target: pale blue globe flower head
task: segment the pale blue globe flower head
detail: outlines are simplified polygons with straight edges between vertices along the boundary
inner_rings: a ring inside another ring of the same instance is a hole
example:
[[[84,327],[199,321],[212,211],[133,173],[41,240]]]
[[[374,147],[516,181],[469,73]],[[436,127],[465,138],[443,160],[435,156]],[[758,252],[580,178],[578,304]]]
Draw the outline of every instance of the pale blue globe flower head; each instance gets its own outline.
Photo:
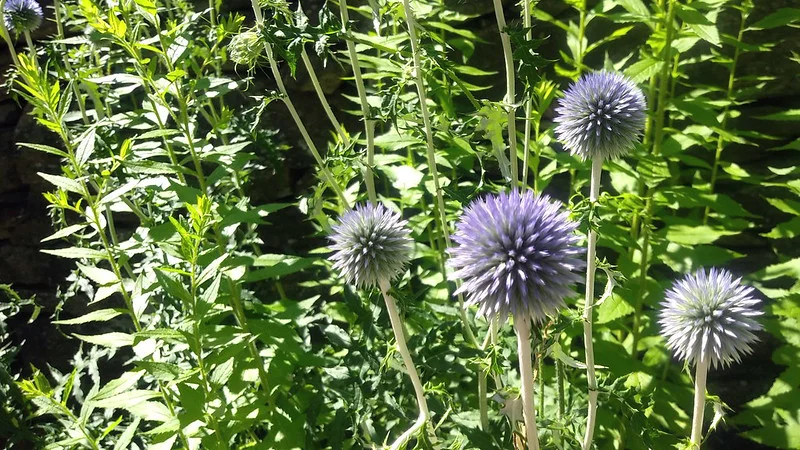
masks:
[[[347,282],[359,288],[377,286],[382,281],[389,282],[404,270],[409,260],[413,242],[407,224],[398,213],[394,212],[379,204],[377,205],[369,204],[358,205],[353,209],[348,211],[340,218],[340,222],[332,227],[333,231],[330,238],[333,242],[332,249],[336,252],[330,257],[334,263],[333,268],[341,272]]]
[[[40,27],[44,17],[42,9],[38,2],[34,0],[6,0],[4,7],[4,20],[6,28],[10,31],[15,31],[19,33],[34,31]]]
[[[622,74],[609,72],[595,72],[587,74],[571,85],[560,100],[555,120],[558,124],[555,129],[556,136],[572,154],[580,157],[584,160],[589,160],[599,157],[603,160],[616,158],[625,154],[633,148],[642,134],[645,125],[647,108],[644,94],[634,82]]]
[[[551,201],[549,197],[535,195],[530,191],[521,194],[517,191],[488,196],[472,202],[466,209],[457,225],[452,239],[458,244],[449,250],[451,257],[447,264],[455,271],[450,276],[454,279],[462,279],[463,283],[456,293],[466,293],[468,305],[477,304],[479,308],[478,314],[484,316],[499,315],[503,321],[511,314],[517,319],[528,317],[537,324],[566,305],[563,299],[573,293],[573,285],[582,278],[576,272],[585,266],[581,258],[583,251],[577,245],[579,238],[575,233],[578,223],[571,221],[559,202]]]
[[[662,303],[659,321],[662,335],[667,339],[667,347],[674,352],[677,357],[691,364],[699,362],[708,363],[715,368],[719,366],[725,367],[734,362],[740,362],[741,356],[751,352],[751,345],[757,341],[756,332],[763,327],[754,319],[764,313],[758,307],[760,301],[753,297],[753,288],[741,284],[741,280],[725,270],[712,268],[707,272],[702,269],[675,282]]]

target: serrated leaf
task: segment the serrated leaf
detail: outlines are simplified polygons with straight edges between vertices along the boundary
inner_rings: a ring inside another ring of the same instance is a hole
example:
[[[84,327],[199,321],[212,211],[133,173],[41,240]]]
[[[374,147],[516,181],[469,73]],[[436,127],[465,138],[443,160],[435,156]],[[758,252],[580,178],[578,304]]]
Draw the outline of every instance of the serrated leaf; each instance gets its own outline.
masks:
[[[800,9],[792,8],[781,8],[750,26],[747,30],[762,30],[775,28],[797,22],[800,22]]]
[[[55,186],[63,190],[83,195],[84,191],[82,185],[77,181],[73,179],[57,175],[53,175],[40,172],[37,172],[38,175]]]
[[[311,265],[317,259],[313,258],[306,258],[288,255],[270,254],[264,254],[256,258],[253,263],[253,267],[262,267],[261,269],[255,270],[248,274],[248,281],[255,281],[282,276],[297,272]]]
[[[64,228],[41,240],[40,242],[45,242],[57,239],[68,237],[72,235],[81,231],[86,228],[86,224],[76,224]]]
[[[84,275],[91,280],[100,285],[106,285],[119,282],[117,275],[113,272],[109,270],[100,268],[93,266],[88,266],[78,263],[77,266]]]
[[[95,249],[76,247],[68,247],[70,248],[56,249],[51,250],[47,249],[41,250],[42,253],[50,254],[56,256],[67,258],[78,259],[84,258],[89,259],[100,260],[105,259],[106,253]]]
[[[229,359],[215,367],[210,374],[209,381],[213,384],[217,386],[221,386],[225,385],[230,378],[233,373],[234,363],[234,358],[229,358]]]
[[[96,136],[96,127],[91,127],[80,137],[80,142],[76,150],[75,157],[79,165],[82,165],[88,161],[94,151]]]
[[[115,332],[108,333],[97,335],[93,335],[71,334],[74,336],[83,341],[93,344],[105,347],[114,348],[129,346],[133,344],[133,336],[127,333]]]
[[[136,435],[136,432],[141,419],[137,416],[118,438],[113,450],[123,450],[128,449],[133,439]]]
[[[73,319],[61,320],[52,321],[52,323],[60,325],[73,325],[91,322],[106,321],[114,318],[124,313],[115,309],[100,309]]]
[[[636,310],[618,294],[612,294],[597,308],[598,312],[598,317],[596,323],[600,324],[604,324],[633,313]]]
[[[169,382],[175,379],[181,374],[181,368],[174,364],[164,362],[146,361],[136,361],[137,367],[144,369],[148,374],[160,381]]]
[[[720,46],[720,37],[715,23],[717,12],[702,12],[685,4],[676,3],[675,5],[677,14],[684,22],[693,31],[702,39],[716,46]]]
[[[131,389],[136,385],[139,379],[144,375],[144,371],[137,371],[133,372],[125,372],[119,377],[106,383],[102,388],[92,395],[89,395],[86,399],[87,402],[91,402],[97,400],[101,400],[113,396]]]
[[[162,395],[158,392],[147,390],[130,390],[118,393],[113,395],[100,397],[101,396],[97,396],[92,400],[93,406],[100,408],[110,408],[114,409],[119,408],[126,409],[153,398],[161,396]]]
[[[672,225],[667,228],[666,235],[667,240],[675,243],[691,245],[706,244],[711,244],[721,237],[738,234],[739,232],[717,227],[698,225]]]

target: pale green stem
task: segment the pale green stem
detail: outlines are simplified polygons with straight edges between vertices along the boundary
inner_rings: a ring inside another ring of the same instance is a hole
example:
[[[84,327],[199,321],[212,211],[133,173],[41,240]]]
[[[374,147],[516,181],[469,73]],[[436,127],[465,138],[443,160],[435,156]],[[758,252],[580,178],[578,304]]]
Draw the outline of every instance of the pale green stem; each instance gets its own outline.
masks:
[[[379,286],[386,304],[395,338],[397,349],[400,354],[414,389],[419,411],[419,418],[416,424],[405,433],[395,443],[392,448],[399,448],[413,435],[412,430],[418,429],[429,419],[430,415],[424,393],[424,389],[408,348],[402,321],[399,315],[397,307],[394,299],[389,293],[390,286],[388,280],[379,280]],[[421,420],[422,425],[418,425]],[[400,440],[405,438],[405,442]]]
[[[271,45],[267,44],[265,48],[271,70],[282,96],[283,101],[289,111],[305,142],[320,168],[324,180],[334,191],[344,206],[349,209],[350,206],[341,188],[337,183],[333,175],[326,166],[298,113],[292,101],[289,96],[277,67],[277,63],[274,58]]]
[[[436,165],[433,138],[433,134],[427,102],[427,96],[422,75],[422,70],[418,47],[417,37],[415,28],[416,24],[409,0],[403,0],[405,18],[408,26],[412,50],[416,87],[418,94],[426,136],[427,158],[429,168],[433,182],[437,201],[438,216],[447,249],[451,247],[450,234],[448,228],[444,201],[438,175],[438,170]],[[460,317],[467,340],[477,348],[478,345],[468,321],[464,307],[462,295],[457,295]]]
[[[709,366],[708,358],[707,357],[697,362],[695,376],[695,388],[693,416],[691,435],[691,443],[699,449],[702,442],[703,425],[703,421],[705,409],[705,398],[707,374]]]
[[[514,318],[514,327],[517,335],[518,347],[518,355],[520,368],[521,384],[521,389],[523,405],[523,413],[526,432],[527,450],[539,450],[538,434],[536,422],[536,414],[534,404],[534,383],[532,365],[532,354],[530,341],[531,337],[531,324],[529,318]]]
[[[528,187],[528,174],[529,170],[528,165],[530,151],[531,128],[532,98],[530,93],[525,101],[525,116],[524,139],[524,148],[522,170],[522,187]],[[527,30],[526,37],[530,42],[533,37],[531,28],[532,24],[530,0],[523,0],[523,22],[524,26]]]
[[[15,66],[19,66],[19,60],[8,30],[5,25],[5,21],[0,19],[0,32],[4,41],[6,42],[8,48]],[[4,8],[6,0],[0,0],[0,11],[4,11]]]
[[[363,79],[355,44],[351,39],[347,39],[346,43],[358,94],[365,128],[365,133],[367,140],[367,155],[365,181],[369,199],[373,204],[377,204],[377,197],[375,185],[373,169],[374,165],[374,144],[375,122],[371,117],[369,105],[367,98],[365,85]],[[346,0],[339,0],[340,14],[343,26],[342,32],[346,37],[347,33],[346,28],[349,22],[349,14]]]
[[[507,88],[505,100],[508,117],[507,121],[509,146],[511,177],[512,187],[517,188],[519,184],[517,152],[516,119],[515,92],[515,85],[516,83],[513,56],[511,46],[510,37],[506,31],[507,28],[501,0],[493,0],[497,23],[500,33],[504,56]]]
[[[26,29],[23,34],[26,40],[32,61],[36,62],[38,58],[37,57],[36,49],[33,42],[31,38],[30,32]]]
[[[590,450],[592,443],[596,417],[598,392],[594,361],[592,330],[594,298],[594,288],[596,265],[596,250],[597,232],[592,229],[590,224],[587,247],[585,301],[583,314],[585,354],[587,371],[588,389],[588,406],[586,430],[582,446],[583,450]],[[602,156],[595,156],[592,161],[590,200],[593,209],[599,197],[600,182],[602,165]]]
[[[480,370],[478,374],[478,392],[479,412],[481,429],[487,432],[489,428],[488,415],[487,392],[487,370]]]
[[[719,133],[713,166],[710,180],[709,191],[713,195],[718,174],[719,164],[724,146],[724,142],[723,135]],[[734,50],[734,54],[731,62],[728,82],[726,95],[726,99],[731,102],[735,79],[735,73],[740,53],[740,47],[737,45]],[[743,37],[745,29],[745,14],[742,10],[740,17],[740,26],[736,42],[743,42]],[[723,115],[721,123],[721,128],[725,130],[729,116],[730,103],[723,108]],[[706,206],[703,217],[703,225],[707,224],[710,211],[710,207]]]
[[[79,107],[84,124],[88,126],[89,120],[85,108],[85,101],[82,95],[80,95],[77,82],[72,82],[72,89]],[[63,40],[65,36],[63,28],[63,23],[60,10],[61,8],[61,3],[59,0],[55,0],[53,6],[57,28],[57,35],[59,40]],[[63,42],[58,44],[63,56],[64,67],[72,80],[78,80],[78,79],[72,69],[65,44]],[[98,118],[103,118],[99,115],[102,113],[97,111]]]
[[[309,58],[304,46],[301,48],[301,58],[312,82],[315,91],[329,120],[339,136],[344,146],[345,147],[349,147],[350,143],[349,139],[342,126],[333,113],[319,82],[316,72]]]

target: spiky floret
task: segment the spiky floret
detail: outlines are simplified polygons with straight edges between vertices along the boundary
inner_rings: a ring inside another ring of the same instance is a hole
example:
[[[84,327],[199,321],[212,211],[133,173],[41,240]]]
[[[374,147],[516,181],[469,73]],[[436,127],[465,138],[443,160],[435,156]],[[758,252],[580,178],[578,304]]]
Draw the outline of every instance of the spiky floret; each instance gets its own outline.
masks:
[[[540,322],[564,306],[564,298],[573,293],[573,285],[581,278],[575,271],[585,266],[580,257],[582,251],[577,245],[578,238],[574,233],[577,226],[561,208],[561,204],[552,200],[547,196],[537,196],[528,190],[523,194],[514,191],[497,195],[489,195],[473,202],[468,206],[457,225],[453,240],[458,244],[449,250],[452,257],[447,264],[455,270],[450,277],[465,281],[456,293],[467,293],[467,304],[479,304],[479,316],[499,314],[501,320],[505,320],[509,313],[518,318],[529,317],[535,322]]]
[[[38,29],[42,22],[44,17],[42,9],[38,2],[34,0],[6,0],[4,7],[4,19],[6,28],[10,31],[15,31],[19,33],[30,32]]]
[[[606,72],[588,73],[571,85],[559,101],[558,116],[555,120],[558,124],[555,130],[557,137],[571,153],[585,160],[599,156],[603,159],[611,159],[621,156],[633,148],[641,135],[644,128],[646,117],[646,103],[644,95],[632,80],[618,73]]]
[[[345,213],[340,219],[340,223],[332,227],[334,232],[330,237],[334,244],[331,248],[336,251],[331,257],[334,269],[339,270],[348,282],[358,287],[372,287],[378,285],[379,281],[390,281],[404,269],[409,260],[412,241],[406,221],[402,220],[401,216],[381,205],[363,204]]]
[[[675,282],[662,303],[659,321],[662,335],[667,339],[667,346],[680,358],[691,364],[699,361],[710,362],[713,367],[730,365],[734,361],[739,362],[742,355],[751,353],[751,345],[758,340],[754,332],[763,328],[754,318],[764,313],[757,308],[759,300],[753,297],[753,288],[741,285],[741,279],[722,269],[711,268],[708,272],[702,269]]]

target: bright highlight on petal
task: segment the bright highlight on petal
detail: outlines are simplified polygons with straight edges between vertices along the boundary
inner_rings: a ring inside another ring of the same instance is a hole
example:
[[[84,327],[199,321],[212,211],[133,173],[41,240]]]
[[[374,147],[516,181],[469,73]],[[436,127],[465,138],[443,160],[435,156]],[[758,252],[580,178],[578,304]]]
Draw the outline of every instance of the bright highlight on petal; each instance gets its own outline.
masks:
[[[524,194],[514,191],[508,194],[490,195],[469,204],[457,226],[453,239],[458,245],[448,251],[452,257],[447,263],[455,271],[449,276],[465,281],[456,293],[466,293],[468,304],[479,304],[479,315],[499,315],[502,321],[510,314],[516,317],[529,317],[535,322],[540,322],[564,306],[564,298],[573,293],[573,285],[582,278],[575,272],[585,266],[580,256],[584,251],[576,245],[579,238],[574,233],[578,224],[569,220],[567,212],[563,211],[560,203],[552,201],[546,196],[537,196],[528,190]]]
[[[375,287],[381,280],[390,281],[404,269],[410,258],[412,240],[407,225],[398,213],[389,210],[382,205],[367,204],[358,206],[342,215],[339,224],[332,227],[334,232],[330,237],[334,244],[331,248],[336,251],[331,257],[334,269],[339,270],[348,282],[358,287]]]
[[[42,23],[44,16],[41,7],[37,1],[33,0],[6,0],[4,7],[4,19],[6,28],[10,31],[15,31],[19,33],[34,31],[39,28]]]
[[[736,278],[728,271],[713,268],[708,271],[702,270],[676,281],[667,294],[662,306],[659,320],[662,335],[667,339],[667,345],[678,357],[691,363],[709,360],[714,368],[718,366],[726,367],[733,362],[740,362],[741,356],[751,352],[751,345],[758,340],[754,333],[763,327],[754,318],[764,313],[757,307],[760,301],[752,296],[753,288],[741,285],[741,278]]]
[[[571,85],[559,101],[560,107],[556,109],[558,116],[555,120],[558,124],[555,130],[557,137],[571,153],[585,160],[599,156],[603,159],[611,159],[621,156],[633,148],[641,135],[645,125],[647,107],[644,95],[632,80],[618,73],[596,72],[585,75],[579,80]]]

